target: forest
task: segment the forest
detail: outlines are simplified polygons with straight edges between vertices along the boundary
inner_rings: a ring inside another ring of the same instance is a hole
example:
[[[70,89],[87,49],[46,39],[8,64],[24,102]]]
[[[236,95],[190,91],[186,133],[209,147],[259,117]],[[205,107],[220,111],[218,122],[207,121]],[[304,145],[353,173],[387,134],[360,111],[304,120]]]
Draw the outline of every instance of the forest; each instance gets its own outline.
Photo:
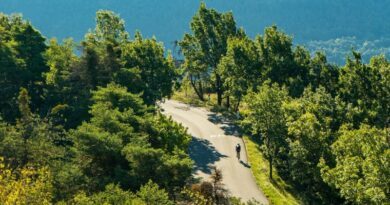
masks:
[[[361,54],[352,50],[343,67],[328,63],[324,53],[318,52],[313,55],[303,46],[293,46],[293,39],[274,24],[252,39],[246,34],[244,28],[238,28],[231,12],[221,13],[202,3],[190,23],[190,31],[175,43],[184,60],[177,59],[155,38],[146,38],[138,31],[132,36],[125,30],[125,22],[113,11],[99,10],[96,14],[96,27],[87,32],[82,41],[47,39],[28,21],[17,15],[0,15],[0,204],[145,204],[149,205],[192,204],[243,204],[240,200],[225,193],[220,184],[219,170],[215,169],[212,182],[192,182],[193,162],[189,156],[188,149],[191,138],[184,127],[161,113],[158,103],[178,92],[187,84],[201,101],[207,101],[207,94],[215,92],[219,108],[239,115],[237,122],[242,132],[257,139],[271,169],[269,176],[272,180],[272,168],[276,169],[285,181],[292,185],[303,204],[390,204],[390,61],[383,55],[372,57],[369,63],[363,63]]]

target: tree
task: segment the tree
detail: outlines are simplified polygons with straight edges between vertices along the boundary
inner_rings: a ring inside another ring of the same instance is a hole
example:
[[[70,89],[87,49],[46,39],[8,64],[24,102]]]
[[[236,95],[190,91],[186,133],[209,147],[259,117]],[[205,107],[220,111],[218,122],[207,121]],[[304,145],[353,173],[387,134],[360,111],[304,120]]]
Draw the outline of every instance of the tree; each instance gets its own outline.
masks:
[[[98,190],[103,188],[111,182],[121,183],[125,187],[129,188],[128,162],[122,154],[122,150],[128,142],[135,141],[141,143],[146,143],[142,134],[138,134],[136,129],[143,122],[141,116],[146,117],[146,108],[138,95],[127,92],[126,88],[114,84],[110,84],[106,87],[102,87],[93,92],[93,98],[94,103],[91,107],[90,112],[92,116],[90,122],[86,122],[70,133],[74,141],[75,163],[82,168],[84,175],[88,177],[90,182],[89,188],[92,190]]]
[[[185,57],[185,66],[189,66],[188,70],[189,72],[190,78],[196,78],[199,82],[203,74],[207,73],[206,76],[213,74],[215,78],[213,81],[216,91],[218,99],[218,105],[222,105],[223,86],[221,76],[215,71],[222,56],[226,54],[228,38],[237,35],[238,32],[232,13],[219,13],[213,9],[207,9],[205,4],[201,3],[199,10],[192,18],[191,25],[192,34],[187,33],[179,44]],[[194,89],[196,89],[201,100],[202,89],[200,86],[197,90],[193,82]]]
[[[310,62],[310,53],[302,47],[298,45],[294,50],[292,46],[292,38],[278,29],[274,24],[273,26],[265,28],[263,36],[258,35],[255,41],[256,45],[259,49],[262,65],[263,63],[262,76],[263,80],[270,79],[271,81],[287,87],[291,96],[295,97],[299,97],[308,83],[307,77],[308,73],[308,69]]]
[[[265,28],[264,32],[264,36],[257,36],[255,41],[260,49],[262,60],[264,63],[264,67],[263,76],[265,79],[270,78],[271,82],[275,82],[279,84],[283,84],[287,83],[288,78],[294,74],[294,70],[293,65],[294,59],[292,47],[292,38],[281,31],[275,25],[270,27]]]
[[[151,181],[149,181],[149,182],[142,186],[138,192],[137,193],[138,197],[142,199],[146,204],[151,205],[173,205],[174,203],[169,199],[168,195],[165,191],[164,189],[160,189],[159,186]]]
[[[0,84],[2,97],[0,101],[2,107],[12,110],[17,110],[13,112],[8,111],[4,117],[7,121],[14,122],[18,116],[16,99],[20,87],[25,87],[32,95],[32,108],[34,111],[39,109],[43,101],[41,97],[43,94],[43,79],[42,74],[48,70],[43,54],[46,49],[45,39],[30,23],[25,21],[19,15],[7,16],[0,13],[0,36],[1,34],[0,43],[1,64],[0,67]]]
[[[109,41],[113,42],[117,44],[125,43],[126,42],[128,38],[128,34],[125,30],[125,24],[124,20],[119,17],[120,16],[111,11],[105,10],[100,10],[96,12],[96,27],[94,33],[97,41]]]
[[[339,69],[337,66],[329,64],[327,61],[325,54],[320,52],[316,52],[314,56],[310,62],[309,71],[309,80],[312,87],[314,89],[318,88],[320,86],[326,88],[327,92],[331,93],[333,97],[334,96],[336,95],[338,84]]]
[[[0,89],[0,95],[2,96],[0,99],[0,111],[5,120],[10,121],[14,121],[18,113],[17,112],[17,107],[15,97],[19,88],[21,84],[20,80],[18,77],[17,63],[18,61],[15,56],[13,48],[7,43],[0,39],[0,85],[2,89]],[[1,31],[0,35],[3,36],[3,34]]]
[[[84,191],[74,196],[74,199],[72,200],[72,204],[83,205],[105,204],[109,205],[120,204],[133,205],[131,204],[144,205],[148,205],[144,201],[131,192],[122,190],[118,185],[110,184],[106,186],[105,190],[94,194],[90,196],[87,196]]]
[[[260,84],[261,78],[261,64],[258,49],[252,40],[245,36],[241,37],[233,38],[228,38],[227,48],[227,52],[218,65],[218,72],[221,76],[223,80],[223,83],[227,97],[227,107],[229,107],[229,96],[233,96],[236,102],[233,110],[237,111],[241,101],[243,97],[249,89],[254,89]]]
[[[10,168],[4,164],[4,159],[0,157],[0,204],[30,204],[35,205],[42,204],[47,205],[51,204],[53,197],[53,188],[51,182],[51,174],[47,167],[37,169],[30,167],[24,167],[24,168],[15,170]]]
[[[73,64],[77,61],[77,57],[74,53],[74,43],[72,39],[67,39],[63,41],[62,45],[58,44],[57,39],[51,39],[49,43],[48,48],[44,55],[47,61],[47,65],[48,65],[50,69],[45,75],[47,84],[52,85],[56,87],[61,87],[65,86],[66,81],[69,81],[70,76],[72,73],[72,68]]]
[[[390,157],[389,136],[389,130],[385,129],[381,130],[377,128],[362,124],[358,130],[349,129],[346,125],[340,131],[340,136],[336,142],[332,145],[332,152],[336,159],[335,165],[327,165],[328,161],[322,160],[321,165],[321,173],[323,178],[326,182],[340,190],[340,194],[349,202],[359,204],[384,204],[389,203],[389,187],[390,183],[389,176]]]
[[[295,187],[301,191],[305,197],[304,200],[310,202],[321,204],[336,204],[342,202],[335,189],[326,184],[322,179],[320,169],[318,166],[321,158],[331,161],[333,160],[330,150],[330,145],[335,141],[340,124],[342,114],[340,112],[334,98],[328,93],[324,87],[321,86],[314,90],[310,87],[306,88],[301,98],[294,99],[283,105],[286,119],[286,125],[288,128],[288,151],[285,169],[289,177],[294,183]],[[277,171],[285,171],[280,169]]]
[[[20,76],[24,82],[22,86],[27,88],[31,94],[33,103],[32,104],[33,111],[39,109],[43,102],[41,98],[43,94],[43,89],[42,85],[44,81],[43,74],[49,70],[48,66],[47,66],[43,55],[47,47],[45,43],[45,39],[31,24],[27,22],[20,26],[15,27],[13,36],[15,41],[18,42],[15,48],[17,52],[17,57],[23,60],[22,67],[25,71]]]
[[[75,103],[80,97],[83,90],[81,85],[75,78],[75,70],[79,62],[79,58],[74,53],[75,44],[72,39],[67,39],[62,42],[62,44],[59,44],[56,39],[51,39],[49,43],[48,48],[45,53],[44,56],[50,69],[45,75],[45,96],[44,94],[45,101],[44,105],[41,109],[45,110],[48,113],[57,110],[57,122],[55,123],[61,124],[68,128],[70,123],[78,123],[71,111],[77,107],[82,107],[83,103]]]
[[[339,78],[339,94],[341,99],[345,102],[358,109],[360,111],[353,118],[354,127],[359,127],[360,123],[368,123],[373,125],[377,125],[382,128],[385,127],[389,120],[388,113],[390,113],[388,95],[390,85],[387,80],[389,75],[385,70],[388,69],[389,62],[383,59],[381,60],[375,60],[379,58],[373,58],[373,64],[369,65],[362,63],[361,56],[359,53],[353,52],[353,59],[348,58],[346,64],[342,69]]]
[[[245,101],[248,107],[248,111],[244,119],[244,124],[249,124],[252,134],[257,134],[261,135],[263,143],[263,147],[265,154],[269,161],[270,169],[269,176],[272,180],[272,170],[273,162],[281,148],[285,145],[286,126],[282,104],[288,99],[287,91],[283,88],[282,90],[277,84],[269,85],[266,83],[259,87],[257,93],[251,92],[245,97]]]
[[[177,188],[182,186],[191,174],[192,163],[187,153],[190,136],[186,134],[186,130],[171,120],[159,115],[154,115],[154,110],[146,107],[139,95],[128,92],[126,88],[115,84],[110,84],[106,87],[101,87],[93,93],[93,104],[90,111],[92,118],[89,122],[84,123],[71,133],[74,140],[75,162],[82,170],[89,182],[89,189],[93,191],[101,189],[111,182],[120,183],[123,188],[129,188],[136,190],[151,179],[158,184],[173,194]]]
[[[42,119],[30,111],[30,99],[26,89],[21,89],[18,99],[19,103],[19,109],[21,114],[21,118],[17,120],[17,124],[13,126],[5,123],[0,124],[0,144],[0,155],[5,157],[5,162],[11,166],[11,168],[23,167],[29,164],[44,166],[52,166],[56,160],[63,156],[63,149],[57,144],[61,144],[61,138],[62,130],[58,128],[53,127],[47,119]]]
[[[139,76],[140,80],[136,80],[140,84],[122,84],[132,90],[136,90],[136,92],[142,92],[143,99],[146,104],[151,105],[165,97],[169,97],[173,91],[174,80],[176,80],[176,72],[172,56],[170,55],[165,59],[163,45],[155,40],[157,39],[143,39],[140,33],[137,32],[134,40],[127,44],[125,46],[123,50],[123,58],[125,62],[125,71],[130,72],[136,72],[131,76]]]

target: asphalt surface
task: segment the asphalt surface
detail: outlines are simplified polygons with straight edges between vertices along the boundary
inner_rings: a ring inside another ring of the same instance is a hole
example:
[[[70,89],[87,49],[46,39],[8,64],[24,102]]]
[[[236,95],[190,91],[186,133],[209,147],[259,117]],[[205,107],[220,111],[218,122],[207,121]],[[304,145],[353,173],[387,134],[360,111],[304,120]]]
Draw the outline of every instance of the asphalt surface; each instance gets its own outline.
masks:
[[[242,139],[236,135],[235,129],[225,121],[222,117],[203,108],[197,108],[172,100],[168,100],[160,104],[164,114],[171,116],[176,121],[188,128],[188,132],[194,137],[190,145],[190,155],[195,163],[194,173],[195,177],[205,180],[210,180],[209,176],[212,172],[212,166],[216,167],[222,171],[223,179],[223,183],[232,196],[239,197],[244,201],[254,199],[264,204],[269,204],[264,194],[257,186],[251,171],[250,166],[247,162],[246,151]],[[241,148],[240,161],[236,158],[235,144],[241,143]]]

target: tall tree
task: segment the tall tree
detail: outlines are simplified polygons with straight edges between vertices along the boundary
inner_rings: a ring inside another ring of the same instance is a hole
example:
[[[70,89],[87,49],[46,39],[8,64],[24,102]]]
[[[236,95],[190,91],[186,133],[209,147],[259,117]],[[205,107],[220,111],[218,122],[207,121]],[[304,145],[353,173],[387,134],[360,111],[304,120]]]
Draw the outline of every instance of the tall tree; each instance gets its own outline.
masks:
[[[371,65],[362,63],[361,54],[353,51],[353,58],[348,58],[345,66],[341,70],[339,78],[339,94],[342,100],[359,110],[359,112],[354,117],[353,123],[357,128],[362,122],[367,123],[381,127],[385,127],[389,121],[389,115],[390,111],[388,94],[390,85],[388,79],[389,73],[385,70],[389,68],[389,62],[383,59],[378,58],[374,58]]]
[[[259,53],[256,46],[253,41],[244,35],[243,37],[229,38],[228,42],[227,51],[226,55],[222,58],[218,66],[218,73],[222,76],[224,88],[227,96],[227,105],[229,108],[229,96],[234,97],[236,103],[234,106],[234,110],[237,111],[241,101],[243,97],[249,89],[254,89],[260,84],[261,80],[261,65]]]
[[[308,86],[301,98],[295,99],[283,105],[286,117],[286,124],[288,128],[288,164],[285,169],[296,186],[305,197],[306,201],[318,204],[336,204],[341,202],[336,191],[329,186],[323,181],[318,163],[322,157],[330,161],[333,159],[330,152],[330,146],[334,141],[339,126],[337,105],[333,97],[325,91],[325,88],[321,87],[314,91]]]
[[[327,62],[327,59],[324,53],[320,52],[316,52],[314,56],[310,62],[309,71],[309,80],[312,87],[314,89],[318,88],[320,86],[324,87],[333,96],[335,96],[337,91],[338,85],[339,68],[335,65],[331,65],[331,64]]]
[[[294,97],[299,97],[308,83],[307,77],[308,73],[308,69],[310,62],[310,53],[302,47],[299,46],[293,49],[292,37],[282,32],[276,25],[265,28],[263,36],[257,36],[255,41],[259,49],[262,65],[263,63],[262,76],[264,80],[268,79],[281,85],[287,86],[290,95]]]
[[[274,160],[277,159],[279,153],[282,148],[286,146],[286,141],[285,137],[287,132],[285,119],[282,105],[288,97],[287,91],[285,89],[281,89],[277,84],[268,85],[267,82],[258,88],[258,93],[251,92],[246,96],[245,101],[248,107],[248,112],[244,119],[244,123],[250,125],[251,131],[254,134],[261,135],[263,145],[262,147],[269,162],[270,169],[269,176],[272,180],[272,169]]]
[[[17,121],[16,125],[9,125],[5,123],[0,123],[0,155],[6,158],[6,162],[14,168],[19,167],[23,167],[29,164],[36,166],[49,166],[54,165],[54,162],[63,156],[63,149],[57,145],[61,144],[60,137],[62,133],[60,129],[57,129],[52,126],[48,119],[43,119],[31,112],[30,105],[30,98],[26,89],[22,88],[18,97],[19,111],[22,115]]]
[[[132,90],[136,90],[136,92],[143,92],[142,95],[144,102],[148,104],[153,104],[157,101],[165,97],[168,97],[172,94],[174,82],[176,78],[177,73],[172,56],[169,53],[168,57],[165,57],[163,45],[154,38],[150,39],[143,39],[140,33],[137,32],[134,40],[127,44],[125,46],[123,50],[123,58],[125,62],[125,69],[121,70],[133,73],[133,77],[137,77],[141,78],[135,80],[140,84],[122,84]]]
[[[128,40],[128,34],[125,30],[125,24],[124,20],[120,18],[120,16],[111,11],[107,10],[100,10],[96,12],[96,26],[94,31],[94,35],[97,41],[109,41],[113,43],[119,44],[124,43]]]
[[[191,28],[192,34],[185,34],[183,40],[178,42],[185,57],[185,65],[191,66],[188,69],[191,79],[195,73],[197,78],[203,77],[198,73],[206,72],[209,74],[213,74],[213,81],[217,95],[218,101],[218,105],[222,105],[223,87],[223,83],[220,74],[215,71],[222,56],[226,54],[228,38],[237,35],[238,30],[232,14],[231,12],[225,13],[220,13],[213,9],[208,9],[204,3],[201,3],[200,7],[196,14],[193,17],[191,23]],[[192,66],[200,66],[201,69],[191,69]],[[194,73],[190,71],[196,71]]]
[[[0,64],[1,74],[0,82],[3,89],[1,89],[4,93],[1,98],[0,103],[9,108],[17,111],[17,106],[16,99],[20,87],[25,87],[32,95],[32,110],[38,110],[42,106],[43,100],[41,96],[43,96],[43,81],[44,83],[43,73],[49,70],[48,69],[43,54],[47,47],[45,43],[45,39],[30,23],[25,21],[19,15],[7,16],[0,13],[0,41],[1,57],[2,63]],[[14,121],[18,116],[18,112],[11,112],[4,118],[10,121]]]
[[[332,146],[332,152],[336,159],[335,165],[326,165],[327,161],[323,160],[321,164],[322,169],[321,172],[323,177],[326,182],[340,190],[340,194],[349,202],[359,204],[385,204],[390,203],[389,198],[389,191],[390,181],[389,177],[390,157],[389,134],[388,128],[382,130],[366,125],[362,125],[358,130],[352,130],[345,125],[340,131],[340,137]]]
[[[47,167],[36,169],[29,167],[24,167],[20,169],[13,169],[4,164],[4,159],[0,156],[0,204],[29,204],[36,205],[40,204],[47,205],[51,204],[53,197],[53,187],[51,183],[52,176],[50,172]]]

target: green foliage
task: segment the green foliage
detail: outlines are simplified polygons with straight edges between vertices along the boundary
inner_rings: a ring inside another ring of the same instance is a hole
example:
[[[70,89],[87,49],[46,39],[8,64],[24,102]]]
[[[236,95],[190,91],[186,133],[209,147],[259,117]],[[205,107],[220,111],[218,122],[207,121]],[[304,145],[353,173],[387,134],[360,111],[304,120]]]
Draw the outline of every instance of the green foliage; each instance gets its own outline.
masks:
[[[327,166],[325,160],[321,160],[321,172],[325,181],[340,190],[340,194],[347,200],[352,203],[361,204],[384,204],[389,203],[389,187],[390,183],[389,176],[390,149],[389,144],[389,129],[382,130],[366,125],[362,125],[358,130],[349,130],[348,126],[343,126],[340,131],[340,135],[337,141],[331,146],[332,152],[336,158],[335,166]]]
[[[0,133],[0,155],[4,157],[6,162],[12,166],[12,168],[23,167],[29,164],[40,166],[49,166],[57,159],[63,155],[63,149],[59,146],[56,145],[62,142],[61,141],[62,130],[55,127],[46,119],[42,119],[30,112],[30,100],[26,89],[21,89],[19,97],[19,106],[22,117],[16,122],[18,123],[14,126],[1,122],[0,126],[2,131]]]
[[[248,107],[248,111],[243,122],[245,124],[249,124],[252,134],[260,135],[262,140],[264,143],[263,149],[267,158],[268,158],[270,165],[270,176],[272,179],[272,164],[274,158],[278,159],[277,157],[287,144],[284,137],[286,133],[286,124],[282,107],[283,103],[288,97],[286,89],[281,89],[277,84],[269,85],[265,83],[257,89],[260,91],[256,93],[251,92],[247,95],[245,100]]]
[[[238,30],[232,14],[231,12],[225,13],[220,13],[213,9],[208,9],[204,3],[201,3],[200,7],[197,12],[193,17],[190,25],[192,34],[185,34],[183,39],[179,43],[180,46],[185,58],[184,68],[188,74],[193,86],[201,100],[203,100],[202,81],[206,80],[207,82],[210,73],[214,75],[212,82],[214,84],[218,97],[218,105],[221,105],[222,101],[223,88],[221,76],[216,70],[219,62],[223,55],[225,55],[227,50],[227,44],[228,38],[238,35]],[[197,80],[200,84],[196,86]]]
[[[111,184],[110,184],[108,185],[107,185],[104,191],[88,196],[83,192],[76,195],[73,200],[71,204],[80,205],[92,205],[97,204],[112,205],[116,204],[127,205],[144,205],[148,204],[146,203],[137,197],[132,193],[131,192],[122,190],[119,186]]]
[[[218,66],[218,71],[222,77],[226,95],[234,97],[236,101],[235,110],[237,110],[242,98],[246,94],[248,89],[252,88],[253,89],[257,87],[260,83],[261,69],[261,63],[259,59],[260,58],[256,44],[247,37],[245,36],[240,38],[229,38],[227,45],[227,51],[226,55],[222,58]]]
[[[151,124],[149,132],[150,134],[149,140],[154,147],[162,148],[167,151],[172,153],[176,148],[180,148],[180,149],[184,150],[188,147],[191,140],[191,136],[187,134],[187,129],[183,127],[178,123],[174,122],[169,116],[169,118],[160,114],[153,118]]]
[[[125,82],[120,81],[123,86],[127,87],[131,90],[138,92],[142,92],[143,99],[146,104],[153,104],[164,97],[169,97],[172,93],[172,88],[174,84],[174,80],[176,79],[176,72],[172,57],[169,55],[167,59],[164,55],[164,49],[162,44],[157,42],[156,39],[143,39],[140,33],[137,32],[134,40],[126,44],[123,49],[123,59],[125,62],[125,68],[122,72],[128,73],[134,70],[137,73],[133,76],[139,77],[138,84],[122,84]]]
[[[51,175],[47,167],[37,169],[25,167],[21,169],[11,169],[5,165],[2,157],[0,157],[0,204],[30,204],[35,205],[42,204],[47,205],[51,204],[51,202],[53,195],[52,193],[53,189],[51,182]]]
[[[175,204],[169,199],[167,192],[166,193],[164,189],[160,189],[159,186],[151,181],[150,181],[143,186],[140,189],[137,193],[137,196],[143,200],[146,204],[151,205],[171,205]]]
[[[310,62],[308,78],[312,88],[317,88],[321,86],[325,87],[327,91],[333,95],[333,96],[336,95],[338,83],[339,72],[339,68],[336,66],[332,65],[328,63],[325,54],[320,52],[316,52],[314,57],[313,58]]]
[[[96,22],[95,35],[97,39],[95,40],[100,41],[112,41],[118,43],[122,43],[126,41],[128,37],[128,35],[126,31],[125,30],[125,24],[124,20],[119,17],[120,16],[111,11],[105,10],[100,10],[96,12]]]
[[[71,68],[77,59],[76,55],[74,53],[74,43],[72,39],[68,39],[64,40],[62,45],[58,44],[57,39],[51,39],[48,48],[45,53],[45,57],[47,60],[47,64],[51,70],[46,73],[46,82],[48,85],[52,85],[56,87],[60,88],[66,85],[65,82],[69,80],[71,72],[72,72]]]
[[[0,107],[5,120],[12,122],[14,122],[19,115],[17,107],[16,97],[21,86],[24,87],[32,94],[32,107],[34,111],[42,101],[41,97],[43,93],[42,81],[43,83],[42,73],[48,70],[43,54],[47,47],[45,43],[45,39],[30,23],[25,21],[19,16],[8,16],[0,14],[0,43],[0,58],[1,62],[0,67],[0,94],[2,96],[0,99]]]
[[[389,89],[390,85],[388,80],[389,78],[389,72],[388,72],[390,63],[382,57],[377,57],[373,58],[371,64],[363,64],[361,61],[361,55],[354,52],[354,59],[348,59],[346,65],[341,70],[339,81],[339,94],[342,100],[359,110],[359,111],[351,120],[355,127],[356,128],[363,122],[377,125],[382,128],[388,124],[389,120],[390,107],[389,104]]]
[[[190,138],[185,129],[171,120],[158,114],[154,115],[144,104],[139,95],[127,92],[126,88],[114,84],[110,84],[93,92],[92,100],[94,101],[90,111],[92,117],[89,123],[84,123],[71,133],[73,137],[76,157],[75,162],[82,170],[89,182],[89,190],[100,190],[110,182],[116,182],[127,188],[137,189],[151,179],[172,193],[177,188],[182,186],[191,174],[192,162],[186,153]]]

